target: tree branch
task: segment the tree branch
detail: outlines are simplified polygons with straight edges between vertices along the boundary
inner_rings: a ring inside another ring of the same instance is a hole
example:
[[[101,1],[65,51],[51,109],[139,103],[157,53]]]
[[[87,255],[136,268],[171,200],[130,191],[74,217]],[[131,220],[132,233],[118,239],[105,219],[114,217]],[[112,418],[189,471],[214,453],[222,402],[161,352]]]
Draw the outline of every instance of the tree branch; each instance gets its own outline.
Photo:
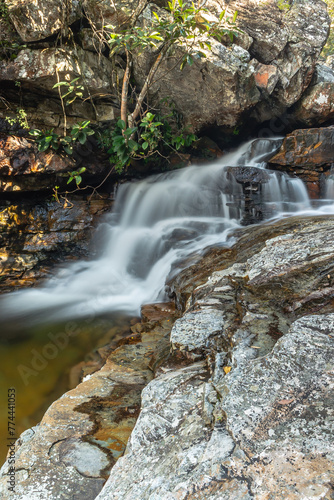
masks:
[[[126,66],[125,73],[123,79],[121,98],[121,118],[125,123],[126,127],[128,121],[127,112],[128,92],[128,88],[130,77],[131,70],[132,56],[128,49],[125,49],[126,53]]]

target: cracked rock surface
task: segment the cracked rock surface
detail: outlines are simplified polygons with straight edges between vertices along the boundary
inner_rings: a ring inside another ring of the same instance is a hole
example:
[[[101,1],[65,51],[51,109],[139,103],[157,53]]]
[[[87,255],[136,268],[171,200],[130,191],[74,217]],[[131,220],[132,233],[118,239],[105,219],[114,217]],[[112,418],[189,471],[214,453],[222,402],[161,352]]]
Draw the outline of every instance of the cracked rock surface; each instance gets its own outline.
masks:
[[[130,438],[125,455],[119,459],[97,499],[132,500],[228,499],[265,499],[269,498],[312,499],[333,499],[333,419],[334,415],[333,384],[334,324],[333,291],[329,281],[333,267],[334,248],[331,242],[334,235],[333,219],[320,217],[315,219],[293,219],[246,230],[232,250],[213,251],[178,278],[174,290],[185,304],[185,314],[175,322],[171,334],[173,355],[143,391],[141,412]],[[198,286],[189,294],[190,275]],[[181,367],[174,362],[183,358],[186,365]]]

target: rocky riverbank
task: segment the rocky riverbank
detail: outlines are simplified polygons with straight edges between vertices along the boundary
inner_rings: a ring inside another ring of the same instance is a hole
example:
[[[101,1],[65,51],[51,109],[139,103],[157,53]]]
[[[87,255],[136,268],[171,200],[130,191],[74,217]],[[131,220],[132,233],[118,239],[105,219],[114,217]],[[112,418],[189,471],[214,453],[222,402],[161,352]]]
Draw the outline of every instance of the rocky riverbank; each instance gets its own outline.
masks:
[[[115,498],[123,499],[180,498],[238,498],[261,499],[270,494],[275,498],[332,498],[334,448],[332,443],[334,315],[333,261],[334,251],[333,216],[294,218],[240,230],[236,244],[229,249],[212,249],[198,262],[177,276],[169,286],[183,315],[175,321],[175,312],[168,306],[144,310],[142,323],[133,328],[133,335],[110,355],[105,365],[52,405],[38,426],[24,433],[17,443],[17,476],[16,499]],[[11,499],[7,489],[9,463],[2,468],[1,493]],[[125,455],[119,459],[129,436]]]

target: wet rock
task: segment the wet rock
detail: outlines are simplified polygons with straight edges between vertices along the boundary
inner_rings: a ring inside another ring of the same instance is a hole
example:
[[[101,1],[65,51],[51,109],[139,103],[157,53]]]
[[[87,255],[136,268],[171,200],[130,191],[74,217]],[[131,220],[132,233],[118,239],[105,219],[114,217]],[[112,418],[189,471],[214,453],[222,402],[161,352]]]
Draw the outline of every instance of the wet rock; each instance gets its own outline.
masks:
[[[323,184],[324,178],[323,174],[328,175],[333,162],[334,148],[334,127],[323,128],[303,129],[299,129],[286,136],[279,151],[270,161],[270,167],[285,171],[291,175],[295,175],[301,178],[305,183],[312,198],[319,198],[321,193],[324,195],[325,188]]]
[[[17,191],[36,191],[48,189],[52,189],[57,183],[57,177],[60,174],[67,177],[65,173],[73,170],[75,164],[71,157],[62,157],[50,151],[46,152],[39,152],[37,148],[37,144],[24,138],[12,136],[0,135],[0,136],[0,191],[4,192]]]
[[[11,135],[0,134],[0,192],[4,193],[19,192],[35,192],[48,190],[52,191],[57,184],[61,189],[66,187],[70,172],[84,166],[86,170],[82,181],[93,185],[99,184],[110,169],[110,164],[106,162],[102,152],[96,152],[96,142],[93,137],[84,144],[75,145],[72,156],[58,154],[52,150],[40,152],[35,141]]]
[[[5,3],[7,6],[9,16],[16,29],[23,41],[28,42],[41,40],[61,31],[66,34],[67,27],[80,17],[80,2],[77,0],[70,0],[65,4],[60,0],[53,1],[44,0],[37,5],[33,0],[22,2],[18,0],[6,0]]]
[[[67,207],[55,201],[44,200],[44,198],[18,201],[14,204],[9,201],[1,201],[0,228],[0,236],[1,246],[0,261],[1,291],[12,291],[13,287],[31,286],[48,274],[52,265],[63,261],[73,255],[77,258],[87,255],[88,251],[88,242],[92,233],[97,216],[110,209],[111,200],[107,198],[94,198],[89,202],[84,199],[76,197],[68,197]]]

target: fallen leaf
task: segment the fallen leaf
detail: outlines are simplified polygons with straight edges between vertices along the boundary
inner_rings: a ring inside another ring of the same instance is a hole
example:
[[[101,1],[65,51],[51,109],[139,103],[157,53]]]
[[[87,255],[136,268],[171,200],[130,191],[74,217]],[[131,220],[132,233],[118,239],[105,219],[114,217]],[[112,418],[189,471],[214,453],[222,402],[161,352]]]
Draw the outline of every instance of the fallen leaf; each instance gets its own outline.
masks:
[[[231,367],[229,366],[225,366],[223,369],[225,373],[226,374],[227,374],[231,371]]]
[[[279,401],[278,400],[278,404],[284,405],[288,405],[294,401],[295,399],[293,398],[291,399],[283,399]]]
[[[251,346],[251,348],[255,349],[259,349],[262,347],[256,346]]]

